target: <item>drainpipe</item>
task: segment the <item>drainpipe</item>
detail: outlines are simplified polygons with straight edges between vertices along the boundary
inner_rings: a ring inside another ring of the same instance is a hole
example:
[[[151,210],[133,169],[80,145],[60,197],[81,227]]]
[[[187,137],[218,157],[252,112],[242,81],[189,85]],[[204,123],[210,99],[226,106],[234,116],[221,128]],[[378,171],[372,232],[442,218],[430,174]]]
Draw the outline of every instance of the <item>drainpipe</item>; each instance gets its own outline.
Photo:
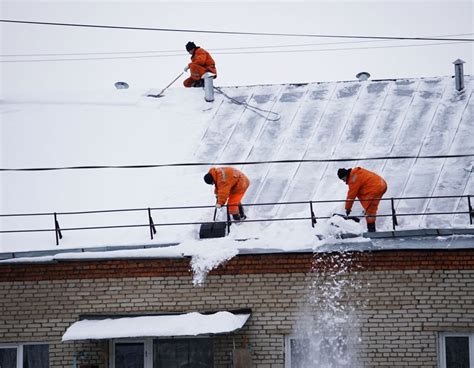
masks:
[[[462,91],[464,88],[464,76],[463,67],[464,61],[460,59],[458,59],[453,62],[455,66],[455,86],[457,91]]]
[[[359,72],[356,76],[356,77],[360,82],[365,81],[366,81],[370,78],[370,74],[367,72]]]

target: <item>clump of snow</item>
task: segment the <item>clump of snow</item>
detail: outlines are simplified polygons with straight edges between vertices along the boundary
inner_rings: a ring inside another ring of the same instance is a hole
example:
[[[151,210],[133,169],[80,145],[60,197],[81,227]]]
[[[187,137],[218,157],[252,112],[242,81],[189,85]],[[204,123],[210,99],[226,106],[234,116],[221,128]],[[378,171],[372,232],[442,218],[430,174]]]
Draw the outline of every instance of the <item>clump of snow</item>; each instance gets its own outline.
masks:
[[[237,247],[231,243],[228,246],[228,242],[224,245],[222,241],[216,240],[207,240],[205,244],[201,242],[200,246],[193,248],[195,253],[192,256],[191,263],[191,267],[193,271],[193,286],[201,286],[205,281],[208,272],[209,272],[223,263],[229,260],[238,254],[239,252]]]
[[[358,222],[348,219],[344,219],[342,216],[334,215],[325,222],[321,222],[317,224],[316,228],[317,232],[322,238],[327,239],[340,239],[343,234],[347,234],[362,235],[364,229],[362,223],[364,221]]]
[[[342,252],[331,260],[315,257],[313,263],[313,271],[310,276],[310,283],[301,315],[296,325],[295,334],[306,339],[307,343],[305,350],[306,354],[302,355],[302,366],[309,367],[320,366],[330,368],[350,367],[359,366],[358,357],[358,350],[362,341],[359,315],[367,300],[363,298],[356,298],[361,294],[368,294],[369,284],[357,277],[357,266],[353,254]]]

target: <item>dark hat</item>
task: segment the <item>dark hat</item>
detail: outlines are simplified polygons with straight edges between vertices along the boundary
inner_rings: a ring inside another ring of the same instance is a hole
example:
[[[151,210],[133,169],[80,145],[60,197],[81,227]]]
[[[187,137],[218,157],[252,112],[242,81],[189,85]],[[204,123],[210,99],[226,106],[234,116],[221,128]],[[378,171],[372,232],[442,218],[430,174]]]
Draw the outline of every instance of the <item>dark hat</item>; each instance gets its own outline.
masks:
[[[185,47],[186,47],[186,49],[188,52],[196,48],[197,47],[194,42],[191,41],[187,43]]]
[[[209,173],[208,173],[204,175],[204,181],[208,184],[210,185],[214,183],[214,180],[211,174]]]
[[[343,179],[347,177],[349,172],[350,171],[344,168],[340,168],[340,170],[339,168],[337,174],[339,178],[339,179]]]

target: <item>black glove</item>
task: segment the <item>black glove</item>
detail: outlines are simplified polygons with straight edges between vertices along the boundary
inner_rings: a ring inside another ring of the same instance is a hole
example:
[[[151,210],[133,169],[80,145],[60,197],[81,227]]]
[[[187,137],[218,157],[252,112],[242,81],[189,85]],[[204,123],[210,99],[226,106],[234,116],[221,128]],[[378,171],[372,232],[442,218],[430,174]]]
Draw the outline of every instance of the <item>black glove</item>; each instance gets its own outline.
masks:
[[[349,216],[351,212],[351,210],[347,209],[346,210],[346,215]]]

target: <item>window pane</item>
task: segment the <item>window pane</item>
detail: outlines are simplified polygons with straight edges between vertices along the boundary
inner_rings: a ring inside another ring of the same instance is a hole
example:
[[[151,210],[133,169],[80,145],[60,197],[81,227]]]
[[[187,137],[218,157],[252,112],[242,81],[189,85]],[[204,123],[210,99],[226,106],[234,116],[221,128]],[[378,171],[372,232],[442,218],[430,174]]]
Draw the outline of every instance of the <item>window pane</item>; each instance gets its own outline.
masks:
[[[452,336],[450,337],[445,337],[446,355],[446,368],[469,368],[469,336],[457,337]]]
[[[154,359],[153,368],[213,368],[213,344],[212,339],[202,339],[160,339],[154,340]]]
[[[188,366],[185,368],[210,368],[214,367],[213,360],[213,343],[212,339],[194,339],[190,340],[190,349]]]
[[[144,343],[115,343],[115,368],[144,368]]]
[[[23,350],[23,368],[49,368],[49,346],[45,344],[43,345],[24,345]]]
[[[290,350],[291,368],[303,368],[307,357],[309,354],[309,339],[290,339]]]
[[[17,360],[17,348],[0,348],[0,368],[16,368]]]
[[[349,362],[347,359],[347,346],[345,338],[341,336],[335,337],[326,337],[317,339],[299,338],[290,338],[289,343],[290,352],[289,352],[291,364],[290,368],[325,367],[350,367]]]

